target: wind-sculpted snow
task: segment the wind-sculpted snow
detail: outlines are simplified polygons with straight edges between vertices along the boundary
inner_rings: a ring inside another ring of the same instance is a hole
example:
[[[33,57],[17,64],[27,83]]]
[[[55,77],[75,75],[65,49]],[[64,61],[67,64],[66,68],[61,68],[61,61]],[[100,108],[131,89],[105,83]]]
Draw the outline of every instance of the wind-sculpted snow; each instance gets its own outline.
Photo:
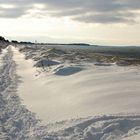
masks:
[[[137,134],[140,134],[140,115],[111,115],[92,117],[88,117],[76,119],[72,119],[59,122],[56,122],[48,124],[42,124],[40,120],[36,116],[36,115],[27,109],[22,103],[20,98],[17,94],[17,88],[21,82],[20,79],[16,73],[16,64],[13,58],[13,53],[10,46],[2,57],[2,61],[0,63],[2,63],[0,70],[0,140],[115,140],[132,137]]]
[[[83,69],[79,67],[70,66],[68,67],[61,68],[56,72],[55,73],[56,75],[61,76],[67,76],[72,75],[81,71]]]
[[[103,117],[99,117],[91,118],[88,120],[82,122],[72,127],[66,129],[57,133],[57,136],[61,137],[60,136],[61,133],[62,138],[66,140],[66,139],[68,140],[72,139],[73,140],[79,140],[77,139],[84,140],[113,140],[120,139],[134,135],[140,132],[140,116],[101,116]]]
[[[59,62],[45,59],[39,61],[34,65],[37,67],[45,67],[49,66],[58,65],[59,63]]]

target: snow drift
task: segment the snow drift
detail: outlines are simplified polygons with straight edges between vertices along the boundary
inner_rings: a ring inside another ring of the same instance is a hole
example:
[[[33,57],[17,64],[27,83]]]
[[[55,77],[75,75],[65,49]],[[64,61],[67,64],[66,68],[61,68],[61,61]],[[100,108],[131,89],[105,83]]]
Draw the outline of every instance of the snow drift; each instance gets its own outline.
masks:
[[[81,64],[83,65],[66,63],[54,65],[55,68],[46,73],[45,71],[39,75],[36,75],[38,72],[34,65],[36,63],[31,60],[24,60],[25,56],[22,54],[14,47],[10,47],[2,52],[0,63],[1,63],[0,72],[0,139],[5,140],[9,139],[12,140],[75,140],[79,139],[84,140],[96,140],[131,139],[139,139],[140,129],[139,100],[140,100],[139,91],[139,81],[140,77],[139,66],[120,67],[114,64],[109,66],[105,65],[87,64]],[[39,122],[38,116],[41,120]]]
[[[33,66],[40,67],[47,67],[60,64],[59,62],[51,60],[45,59],[43,59],[39,61]]]
[[[61,76],[65,76],[72,75],[81,71],[83,69],[80,67],[69,66],[69,67],[60,68],[56,73],[55,71],[55,74]]]

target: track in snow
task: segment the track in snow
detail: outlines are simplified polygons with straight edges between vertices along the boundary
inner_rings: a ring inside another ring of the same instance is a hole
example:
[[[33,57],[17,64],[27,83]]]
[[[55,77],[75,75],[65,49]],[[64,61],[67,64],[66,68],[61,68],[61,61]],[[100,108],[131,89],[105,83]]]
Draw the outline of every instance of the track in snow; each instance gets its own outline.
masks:
[[[30,132],[35,125],[37,124],[38,120],[36,119],[34,114],[29,111],[22,105],[21,104],[19,97],[16,94],[17,83],[19,83],[19,78],[16,74],[16,65],[12,58],[13,55],[11,50],[10,47],[7,50],[7,52],[3,58],[2,57],[3,63],[3,64],[0,70],[0,114],[0,139],[3,140],[12,140],[21,139],[19,140],[29,139],[30,135]]]

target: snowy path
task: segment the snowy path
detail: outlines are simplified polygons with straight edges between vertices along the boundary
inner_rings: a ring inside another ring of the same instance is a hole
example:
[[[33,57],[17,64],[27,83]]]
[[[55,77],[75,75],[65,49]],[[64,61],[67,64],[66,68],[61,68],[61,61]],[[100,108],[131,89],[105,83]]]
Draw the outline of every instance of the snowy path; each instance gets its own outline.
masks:
[[[3,62],[0,69],[0,140],[71,140],[105,140],[122,139],[126,140],[130,138],[130,139],[134,139],[139,137],[140,129],[140,115],[114,115],[94,117],[90,117],[83,119],[76,119],[59,122],[57,123],[40,126],[40,124],[33,113],[26,109],[25,105],[22,105],[21,100],[17,94],[17,85],[18,87],[20,82],[20,78],[16,74],[16,69],[17,67],[15,62],[13,59],[13,52],[10,46],[1,57],[2,59],[0,62],[1,64]]]
[[[30,132],[31,134],[32,129],[36,126],[37,122],[37,121],[35,118],[34,114],[29,111],[22,105],[21,106],[20,98],[17,96],[16,91],[17,87],[17,83],[19,83],[19,77],[15,74],[16,66],[16,65],[12,58],[13,56],[13,52],[12,54],[11,48],[7,48],[7,49],[4,55],[1,59],[2,59],[1,62],[3,62],[3,63],[0,69],[0,113],[0,140],[25,140],[30,139],[31,135]]]

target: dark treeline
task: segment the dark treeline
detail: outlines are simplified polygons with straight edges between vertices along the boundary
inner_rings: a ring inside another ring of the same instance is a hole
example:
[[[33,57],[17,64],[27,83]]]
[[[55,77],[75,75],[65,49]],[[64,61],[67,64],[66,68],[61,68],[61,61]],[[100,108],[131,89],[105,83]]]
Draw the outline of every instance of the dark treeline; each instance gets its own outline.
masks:
[[[4,37],[0,36],[0,52],[1,50],[1,49],[6,47],[6,46],[10,44],[9,40],[6,40]]]
[[[4,37],[0,36],[0,42],[9,42],[9,40],[6,40]]]
[[[84,46],[88,46],[91,44],[81,43],[64,43],[66,44],[60,43],[35,43],[28,41],[22,41],[12,40],[10,41],[5,39],[4,37],[0,36],[0,43],[1,43],[0,46],[3,46],[1,45],[2,43],[6,43],[19,44],[33,44],[46,45],[76,45],[80,46],[80,45]]]

